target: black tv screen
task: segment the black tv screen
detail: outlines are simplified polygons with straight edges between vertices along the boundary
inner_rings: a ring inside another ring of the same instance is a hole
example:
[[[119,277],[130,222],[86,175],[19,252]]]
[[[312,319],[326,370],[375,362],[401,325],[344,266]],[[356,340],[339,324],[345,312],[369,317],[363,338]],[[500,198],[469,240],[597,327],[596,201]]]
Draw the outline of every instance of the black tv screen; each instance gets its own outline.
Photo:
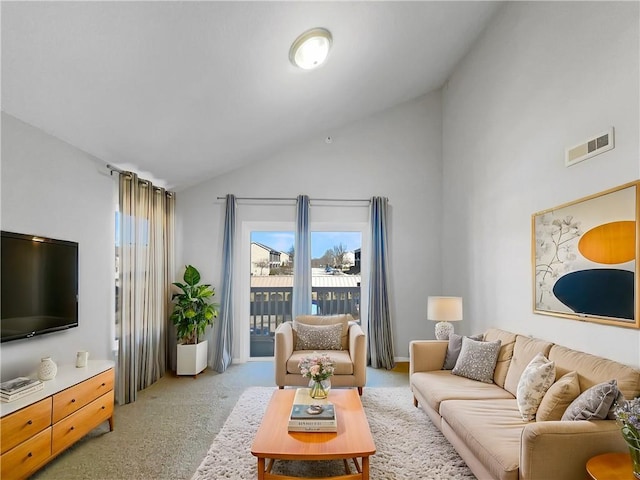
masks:
[[[1,269],[0,326],[2,342],[20,339],[62,330],[78,326],[78,244],[74,242],[2,231],[0,251],[1,257]]]

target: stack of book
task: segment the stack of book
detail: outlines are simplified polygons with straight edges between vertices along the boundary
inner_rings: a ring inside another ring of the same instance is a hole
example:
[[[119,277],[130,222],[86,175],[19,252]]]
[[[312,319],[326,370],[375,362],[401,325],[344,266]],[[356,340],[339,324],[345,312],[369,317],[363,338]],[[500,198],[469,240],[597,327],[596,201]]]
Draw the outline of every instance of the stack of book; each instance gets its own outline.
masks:
[[[43,389],[45,384],[42,381],[25,377],[20,377],[1,383],[0,384],[0,400],[3,402],[10,402],[26,396]]]
[[[292,406],[288,427],[289,432],[337,432],[337,425],[334,405],[330,403],[326,403],[318,405],[312,404],[306,404],[294,403]]]

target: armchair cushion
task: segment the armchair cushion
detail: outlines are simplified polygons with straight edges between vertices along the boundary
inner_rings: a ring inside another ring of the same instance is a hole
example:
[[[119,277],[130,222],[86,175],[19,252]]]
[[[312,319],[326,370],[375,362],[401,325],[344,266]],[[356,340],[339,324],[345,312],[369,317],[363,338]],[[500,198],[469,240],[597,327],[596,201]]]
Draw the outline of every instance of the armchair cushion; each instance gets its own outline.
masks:
[[[348,351],[339,350],[341,351],[331,351],[327,353],[334,363],[334,376],[339,375],[353,375],[354,371],[354,367]],[[313,351],[307,350],[296,350],[288,359],[286,363],[287,373],[296,374],[300,374],[300,369],[298,366],[301,359],[313,354]]]
[[[342,324],[326,325],[308,325],[301,323],[294,323],[295,330],[297,334],[297,340],[295,350],[342,350],[341,336],[342,336]]]

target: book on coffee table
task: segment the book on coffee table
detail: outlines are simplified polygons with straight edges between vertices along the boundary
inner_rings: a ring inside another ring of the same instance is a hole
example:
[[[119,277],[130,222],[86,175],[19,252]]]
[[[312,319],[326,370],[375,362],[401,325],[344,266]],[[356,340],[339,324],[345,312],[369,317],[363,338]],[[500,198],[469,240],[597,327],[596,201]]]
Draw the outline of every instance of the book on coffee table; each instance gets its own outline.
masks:
[[[337,424],[334,405],[326,400],[316,403],[317,401],[308,396],[307,389],[300,389],[296,393],[289,417],[288,426],[288,431],[327,432],[337,432]]]
[[[290,416],[290,420],[334,420],[335,418],[334,404],[317,405],[299,404],[293,404]]]

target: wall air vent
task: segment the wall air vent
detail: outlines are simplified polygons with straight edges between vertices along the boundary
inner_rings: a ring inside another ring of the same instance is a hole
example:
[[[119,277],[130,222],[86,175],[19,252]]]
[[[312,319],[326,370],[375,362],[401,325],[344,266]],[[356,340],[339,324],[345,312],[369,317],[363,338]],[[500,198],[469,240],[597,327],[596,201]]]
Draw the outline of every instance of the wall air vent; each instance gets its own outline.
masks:
[[[607,131],[597,134],[583,143],[570,148],[566,149],[565,165],[570,166],[599,154],[603,153],[614,148],[614,128],[610,127]]]

